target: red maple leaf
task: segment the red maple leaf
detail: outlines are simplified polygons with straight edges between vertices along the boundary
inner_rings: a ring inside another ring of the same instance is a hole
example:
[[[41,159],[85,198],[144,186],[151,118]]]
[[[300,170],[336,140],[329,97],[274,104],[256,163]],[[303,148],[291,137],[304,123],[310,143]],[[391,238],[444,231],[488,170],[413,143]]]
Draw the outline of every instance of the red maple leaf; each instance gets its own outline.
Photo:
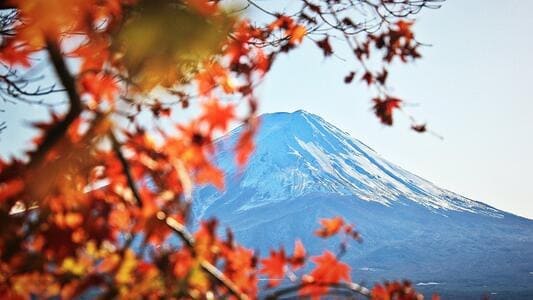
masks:
[[[224,132],[227,130],[229,124],[235,117],[234,106],[229,104],[225,106],[218,101],[212,100],[203,105],[203,109],[204,111],[201,119],[207,122],[212,130],[214,129],[218,129]]]
[[[300,295],[305,296],[310,296],[314,299],[317,299],[328,291],[328,284],[332,284],[339,283],[341,280],[346,281],[351,281],[350,268],[346,263],[339,262],[333,253],[329,251],[325,251],[321,256],[312,257],[311,259],[316,265],[315,269],[307,276],[305,277],[305,281],[309,284],[300,289]]]
[[[274,287],[280,284],[281,280],[284,276],[286,269],[286,265],[287,261],[284,250],[282,249],[278,251],[271,251],[269,257],[261,260],[263,267],[259,272],[268,276],[268,284],[270,287]]]
[[[351,72],[346,76],[345,75],[344,82],[347,84],[351,83],[353,81],[355,74],[355,72],[353,71]]]
[[[329,37],[327,37],[322,40],[316,42],[317,46],[322,49],[324,56],[329,56],[333,54],[333,50],[331,45],[329,41]]]
[[[106,99],[109,101],[113,101],[118,89],[117,83],[114,78],[106,74],[102,74],[88,73],[81,80],[81,85],[84,91],[92,95],[94,99],[98,101],[102,99]]]
[[[411,28],[414,23],[415,22],[410,21],[400,20],[395,24],[398,29],[398,32],[404,37],[409,40],[411,40],[414,36],[413,32],[412,32]]]
[[[383,124],[391,126],[393,123],[393,110],[401,108],[401,100],[396,98],[390,97],[386,97],[385,99],[377,98],[373,99],[374,104],[373,108],[376,115],[380,120]]]
[[[361,79],[361,80],[366,82],[369,86],[370,85],[374,82],[374,77],[371,72],[367,71],[368,72],[365,72]]]
[[[19,65],[23,67],[27,68],[31,66],[31,62],[30,61],[29,56],[33,51],[27,44],[21,43],[13,39],[11,39],[5,42],[3,47],[1,47],[0,52],[0,61],[1,61],[10,66],[14,66]]]
[[[381,84],[384,85],[388,77],[388,71],[386,69],[382,69],[384,70],[376,76],[376,80]]]

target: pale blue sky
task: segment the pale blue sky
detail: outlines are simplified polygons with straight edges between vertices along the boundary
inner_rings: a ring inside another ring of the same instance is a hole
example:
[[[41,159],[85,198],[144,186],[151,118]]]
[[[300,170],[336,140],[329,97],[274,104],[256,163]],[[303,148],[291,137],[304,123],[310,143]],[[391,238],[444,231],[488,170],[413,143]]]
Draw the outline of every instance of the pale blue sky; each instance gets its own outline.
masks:
[[[345,85],[341,79],[350,70],[348,63],[336,58],[324,60],[319,50],[309,45],[278,60],[260,91],[262,112],[288,111],[303,109],[319,115],[368,144],[387,159],[443,187],[471,198],[526,217],[533,218],[533,191],[531,184],[533,165],[533,96],[530,82],[533,77],[533,42],[531,38],[533,1],[448,0],[440,10],[427,10],[417,16],[416,32],[418,40],[434,45],[421,49],[423,59],[407,66],[393,65],[390,81],[395,93],[408,101],[420,104],[406,109],[421,121],[427,121],[431,129],[444,136],[444,141],[429,135],[420,135],[408,130],[407,118],[399,114],[396,118],[397,124],[394,128],[383,127],[371,113],[370,95],[364,85]]]
[[[420,135],[409,131],[407,117],[397,114],[395,128],[383,127],[371,113],[370,93],[363,84],[344,85],[342,79],[351,69],[349,63],[335,58],[324,60],[319,50],[307,41],[302,48],[278,60],[259,91],[261,112],[289,111],[303,109],[321,116],[371,146],[385,158],[443,187],[471,198],[526,217],[533,218],[533,191],[530,187],[533,146],[533,98],[530,88],[530,81],[533,76],[533,42],[531,38],[533,1],[513,0],[502,1],[472,0],[448,0],[440,10],[427,10],[418,15],[415,29],[419,40],[434,46],[422,48],[423,59],[409,66],[393,65],[390,80],[394,93],[419,106],[408,108],[409,113],[428,123],[430,128],[445,137],[443,141],[428,134]],[[44,115],[41,109],[23,105],[0,105],[6,111],[0,114],[0,120],[7,120],[10,128],[0,136],[0,154],[6,156],[27,147],[30,132],[24,124],[21,116],[33,118]]]

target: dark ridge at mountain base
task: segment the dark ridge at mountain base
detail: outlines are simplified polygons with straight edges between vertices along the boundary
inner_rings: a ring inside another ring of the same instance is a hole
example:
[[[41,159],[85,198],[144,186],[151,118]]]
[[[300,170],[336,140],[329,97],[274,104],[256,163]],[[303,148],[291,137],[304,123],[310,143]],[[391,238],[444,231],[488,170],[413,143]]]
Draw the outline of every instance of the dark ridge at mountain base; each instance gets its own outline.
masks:
[[[301,238],[310,254],[318,254],[325,249],[337,250],[338,240],[332,239],[324,240],[312,235],[320,219],[339,215],[355,225],[363,237],[363,244],[352,243],[343,259],[353,267],[353,280],[369,285],[378,281],[408,278],[416,288],[427,293],[439,292],[446,299],[479,299],[486,295],[493,299],[533,299],[533,221],[510,214],[443,189],[383,159],[372,149],[317,116],[301,111],[264,115],[257,139],[258,147],[246,168],[242,171],[235,167],[231,149],[241,129],[236,129],[217,143],[221,151],[215,160],[227,173],[227,190],[220,192],[209,186],[197,189],[193,213],[196,219],[216,216],[223,225],[231,226],[239,242],[264,253],[283,244],[290,252],[295,238]]]

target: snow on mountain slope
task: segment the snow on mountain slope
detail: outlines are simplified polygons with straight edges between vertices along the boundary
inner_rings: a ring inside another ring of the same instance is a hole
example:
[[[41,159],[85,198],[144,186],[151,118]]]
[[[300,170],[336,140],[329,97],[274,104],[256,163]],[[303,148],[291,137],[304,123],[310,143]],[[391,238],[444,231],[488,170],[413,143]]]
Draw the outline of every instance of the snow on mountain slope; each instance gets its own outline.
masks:
[[[261,125],[257,138],[257,149],[244,170],[239,170],[234,163],[233,146],[240,133],[240,128],[235,129],[227,136],[220,139],[217,145],[220,151],[216,158],[216,162],[226,173],[227,189],[221,193],[209,186],[197,191],[197,198],[202,199],[194,208],[196,217],[202,217],[205,211],[214,201],[235,202],[234,206],[237,211],[242,211],[316,192],[331,193],[342,195],[352,195],[362,200],[377,202],[387,206],[393,203],[413,201],[436,213],[445,214],[450,211],[462,211],[502,218],[501,212],[491,207],[440,188],[429,182],[387,161],[368,146],[317,116],[300,110],[292,113],[280,113],[266,114],[261,117]],[[250,196],[244,201],[240,201],[243,192]]]

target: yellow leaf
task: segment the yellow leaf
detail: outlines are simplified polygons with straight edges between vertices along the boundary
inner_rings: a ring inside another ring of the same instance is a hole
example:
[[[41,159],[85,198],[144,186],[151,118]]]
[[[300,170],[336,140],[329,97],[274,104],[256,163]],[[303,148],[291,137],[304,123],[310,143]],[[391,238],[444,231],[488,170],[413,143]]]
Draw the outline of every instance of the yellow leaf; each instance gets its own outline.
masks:
[[[290,34],[290,43],[294,44],[298,44],[302,42],[304,36],[306,35],[307,31],[305,27],[305,26],[300,25],[296,25],[292,30]]]
[[[66,257],[68,258],[64,259],[61,267],[63,271],[72,273],[72,274],[80,276],[81,275],[85,272],[85,266],[81,263],[76,260],[72,257]]]
[[[124,256],[120,267],[115,276],[116,281],[120,284],[124,284],[131,283],[133,280],[133,276],[132,274],[135,269],[137,265],[137,259],[134,252],[130,249],[127,249],[124,254]]]
[[[173,5],[173,1],[165,0],[158,1],[144,1],[130,14],[131,16],[114,39],[112,47],[116,56],[121,58],[133,80],[141,90],[148,91],[159,85],[167,87],[180,83],[188,82],[193,79],[200,63],[221,52],[221,47],[232,27],[235,18],[223,13],[207,16],[185,6]]]
[[[206,275],[202,269],[199,263],[198,263],[192,268],[189,279],[189,284],[194,287],[200,290],[201,291],[206,291],[209,287],[209,281]]]

